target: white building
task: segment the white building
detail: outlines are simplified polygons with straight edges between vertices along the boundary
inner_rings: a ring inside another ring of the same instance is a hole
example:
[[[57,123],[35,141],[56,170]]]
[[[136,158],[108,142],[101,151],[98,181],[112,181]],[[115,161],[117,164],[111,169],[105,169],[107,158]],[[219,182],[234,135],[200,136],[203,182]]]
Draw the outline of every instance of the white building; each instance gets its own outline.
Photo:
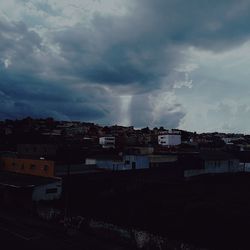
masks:
[[[115,137],[111,136],[107,136],[105,137],[100,137],[99,140],[99,144],[102,145],[103,148],[115,148]]]
[[[97,168],[110,170],[115,171],[128,170],[141,169],[145,169],[149,168],[149,160],[147,155],[130,155],[118,156],[114,155],[112,156],[104,155],[102,156],[98,156],[86,159],[85,162],[86,165],[96,165]]]
[[[62,189],[62,182],[61,178],[52,178],[37,176],[27,175],[8,172],[1,172],[0,179],[0,191],[9,198],[13,201],[20,202],[20,203],[44,201],[55,200],[59,199],[61,197]]]
[[[173,146],[180,145],[181,143],[181,135],[180,131],[168,130],[170,131],[163,132],[162,134],[158,135],[158,144],[164,146]]]
[[[62,186],[61,179],[53,180],[51,178],[51,181],[45,184],[34,185],[32,195],[32,201],[49,200],[55,200],[60,198],[61,196],[62,190]]]

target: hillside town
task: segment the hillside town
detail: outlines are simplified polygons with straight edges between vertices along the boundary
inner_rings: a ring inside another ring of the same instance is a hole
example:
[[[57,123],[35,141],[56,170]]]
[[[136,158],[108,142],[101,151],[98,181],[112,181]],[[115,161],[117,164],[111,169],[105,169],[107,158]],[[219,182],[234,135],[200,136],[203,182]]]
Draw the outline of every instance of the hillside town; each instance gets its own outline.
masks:
[[[0,122],[0,198],[2,209],[13,210],[17,209],[21,212],[44,220],[61,222],[66,228],[69,218],[80,216],[84,218],[95,218],[127,227],[140,227],[155,231],[160,228],[159,223],[156,230],[153,222],[145,223],[139,208],[147,203],[149,208],[152,201],[149,197],[154,196],[155,202],[163,202],[160,192],[166,189],[166,194],[171,195],[181,192],[179,186],[199,181],[209,182],[210,179],[203,179],[211,176],[211,184],[217,176],[245,176],[250,172],[250,135],[241,134],[211,133],[199,133],[161,127],[136,129],[132,126],[127,127],[118,125],[108,126],[102,126],[94,123],[74,121],[57,121],[52,118],[42,119],[35,119],[28,117],[21,120],[6,120]],[[139,192],[142,202],[129,200]],[[123,213],[125,220],[120,220],[120,213]],[[145,193],[149,194],[145,202],[143,197]],[[129,204],[136,204],[133,210]],[[199,188],[204,184],[197,184]],[[172,193],[168,190],[174,189]],[[149,217],[154,215],[148,213]]]
[[[29,117],[22,120],[6,120],[0,123],[1,155],[1,171],[51,178],[59,178],[66,175],[69,170],[71,175],[97,171],[101,172],[163,168],[172,170],[182,174],[178,177],[186,178],[197,175],[230,172],[245,172],[250,171],[250,135],[218,133],[219,132],[197,134],[199,133],[161,127],[136,129],[132,126],[128,127],[115,125],[111,126],[101,126],[93,123],[60,121],[56,121],[51,118],[43,119],[33,119]]]

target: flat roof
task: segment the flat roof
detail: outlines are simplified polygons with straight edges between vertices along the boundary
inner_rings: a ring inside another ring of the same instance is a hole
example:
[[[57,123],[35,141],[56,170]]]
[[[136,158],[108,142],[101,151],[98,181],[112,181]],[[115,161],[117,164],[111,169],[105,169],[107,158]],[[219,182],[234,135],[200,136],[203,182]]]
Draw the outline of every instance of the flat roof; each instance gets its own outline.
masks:
[[[3,186],[15,188],[30,188],[38,186],[44,185],[55,182],[61,181],[61,179],[59,178],[52,178],[44,177],[29,175],[22,174],[4,171],[0,171],[0,186]]]

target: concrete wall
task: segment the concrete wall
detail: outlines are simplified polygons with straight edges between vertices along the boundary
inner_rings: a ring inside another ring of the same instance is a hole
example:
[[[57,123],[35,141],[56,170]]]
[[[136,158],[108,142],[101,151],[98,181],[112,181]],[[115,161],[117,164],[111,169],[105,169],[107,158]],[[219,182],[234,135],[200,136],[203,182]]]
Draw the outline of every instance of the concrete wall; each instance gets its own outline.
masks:
[[[234,160],[214,161],[206,161],[203,169],[193,169],[185,170],[184,173],[184,177],[189,177],[196,176],[204,174],[209,174],[224,173],[243,172],[245,167],[239,164],[239,160],[235,159]]]
[[[126,170],[125,166],[124,165],[123,161],[107,160],[96,160],[96,164],[97,168],[99,168],[111,170]]]
[[[95,165],[96,163],[96,159],[88,158],[85,160],[85,164],[88,165]]]
[[[55,181],[55,182],[48,184],[39,186],[34,188],[32,195],[32,200],[35,201],[48,200],[52,200],[59,199],[61,195],[62,191],[62,186],[61,181]]]
[[[148,156],[140,155],[125,155],[123,158],[125,164],[127,169],[133,169],[133,165],[135,168],[136,169],[145,169],[149,168],[149,160]]]
[[[140,155],[125,155],[124,157],[123,155],[123,160],[119,161],[115,160],[106,160],[90,159],[86,159],[86,164],[96,164],[97,168],[99,168],[117,171],[123,170],[140,169],[144,169],[149,168],[149,161],[148,156]]]
[[[242,170],[243,168],[245,172],[250,172],[250,163],[240,163],[240,165],[242,168]]]
[[[205,168],[207,171],[216,172],[214,173],[233,172],[237,172],[239,169],[239,160],[233,159],[232,160],[214,161],[205,161]]]

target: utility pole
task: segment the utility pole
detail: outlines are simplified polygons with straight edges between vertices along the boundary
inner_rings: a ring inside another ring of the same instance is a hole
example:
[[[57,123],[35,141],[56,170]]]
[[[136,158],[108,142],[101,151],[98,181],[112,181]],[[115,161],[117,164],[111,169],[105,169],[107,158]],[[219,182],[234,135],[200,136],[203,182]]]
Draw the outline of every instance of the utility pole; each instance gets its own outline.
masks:
[[[67,223],[69,215],[69,209],[70,193],[70,163],[69,152],[69,148],[67,144],[66,149],[66,157],[67,171],[66,180],[65,184],[67,184],[63,187],[65,187],[65,201],[64,218],[64,226],[67,227]]]

